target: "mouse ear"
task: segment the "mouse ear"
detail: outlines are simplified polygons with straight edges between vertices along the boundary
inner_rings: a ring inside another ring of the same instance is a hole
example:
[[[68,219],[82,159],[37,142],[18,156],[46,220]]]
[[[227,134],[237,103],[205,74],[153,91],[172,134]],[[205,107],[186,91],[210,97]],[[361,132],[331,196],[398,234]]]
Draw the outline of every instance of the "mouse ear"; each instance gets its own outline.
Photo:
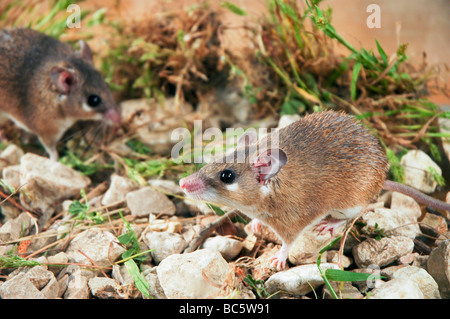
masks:
[[[78,82],[73,71],[63,67],[57,66],[53,66],[50,71],[50,75],[53,82],[56,87],[57,91],[62,94],[68,94],[72,90],[78,86]]]
[[[258,182],[262,184],[266,184],[270,178],[274,177],[287,162],[288,160],[286,153],[282,150],[278,148],[273,148],[267,150],[258,156],[258,157],[253,164],[252,168],[255,172],[257,176]]]
[[[79,44],[80,48],[79,52],[78,52],[83,59],[87,62],[93,64],[93,54],[88,44],[83,40],[79,40]]]

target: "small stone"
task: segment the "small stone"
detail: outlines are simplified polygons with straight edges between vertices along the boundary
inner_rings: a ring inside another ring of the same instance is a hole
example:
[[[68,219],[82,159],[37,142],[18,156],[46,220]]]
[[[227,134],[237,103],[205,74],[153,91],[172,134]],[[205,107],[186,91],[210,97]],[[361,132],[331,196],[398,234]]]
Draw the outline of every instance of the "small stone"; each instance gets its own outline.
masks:
[[[342,282],[331,281],[330,283],[333,289],[340,298],[345,299],[362,299],[363,295],[359,292],[358,288],[354,287],[351,282]],[[324,294],[323,298],[326,299],[331,299],[333,298],[327,286],[324,286],[323,292]]]
[[[22,213],[14,219],[7,221],[0,229],[0,244],[7,242],[12,241],[18,240],[21,236],[26,236],[33,227],[35,227],[36,219],[28,213]]]
[[[20,183],[20,165],[12,165],[5,167],[2,171],[2,177],[5,183],[10,186],[14,187],[16,190],[20,188],[21,184]]]
[[[425,193],[431,193],[436,189],[437,183],[431,176],[429,169],[430,167],[434,169],[438,175],[442,175],[442,171],[440,167],[424,152],[420,150],[409,150],[401,159],[401,164],[404,170],[405,184],[413,187]]]
[[[121,287],[116,280],[110,278],[102,277],[95,277],[88,280],[88,286],[93,296],[100,299],[120,299],[124,297],[124,294],[121,293]]]
[[[202,226],[197,224],[193,225],[192,224],[190,225],[186,225],[183,230],[182,235],[186,242],[190,242],[192,240],[196,237],[197,237],[200,232],[202,228]]]
[[[66,251],[71,260],[75,262],[87,265],[91,265],[92,264],[89,258],[98,266],[111,266],[112,263],[118,260],[125,251],[125,248],[118,244],[118,240],[112,233],[93,227],[79,234],[74,238],[71,241]],[[84,253],[88,258],[83,255],[80,251]]]
[[[410,279],[416,282],[422,292],[425,299],[440,299],[440,297],[438,285],[431,275],[423,269],[416,267],[412,266],[408,266],[400,269],[394,272],[392,276],[393,279],[403,278],[404,279]]]
[[[243,245],[242,254],[248,256],[248,255],[252,255],[252,253],[256,246],[258,241],[258,239],[253,233],[248,235],[247,235],[242,243]]]
[[[433,214],[431,214],[427,213],[421,221],[420,220],[421,224],[425,224],[429,226],[434,229],[437,233],[441,235],[446,233],[448,230],[446,219],[444,217]]]
[[[416,282],[410,279],[399,278],[397,279],[393,279],[387,282],[371,291],[370,299],[425,299],[423,294]]]
[[[85,189],[90,183],[90,179],[75,170],[68,167],[58,162],[55,162],[47,158],[28,153],[21,157],[20,164],[20,183],[22,187],[20,190],[20,201],[23,206],[33,211],[41,212],[43,215],[39,220],[41,224],[45,224],[52,214],[56,211],[56,207],[60,206],[63,201],[79,194],[81,189]]]
[[[40,290],[45,287],[50,280],[51,277],[54,277],[53,273],[49,272],[44,266],[35,266],[30,269],[27,273],[27,275],[28,279],[32,282],[34,286]]]
[[[327,262],[332,263],[339,264],[339,260],[340,256],[339,255],[339,251],[335,250],[328,250],[327,253],[326,258]],[[343,268],[348,268],[353,262],[353,260],[345,255],[342,255],[341,264]]]
[[[170,154],[173,146],[175,144],[172,138],[172,132],[177,128],[182,127],[186,120],[185,114],[192,112],[193,105],[186,103],[176,103],[174,98],[166,98],[162,104],[156,99],[141,98],[143,99],[137,99],[122,101],[121,106],[123,122],[128,124],[130,129],[137,136],[138,140],[142,141],[151,148],[153,154]],[[180,109],[185,111],[180,116]]]
[[[416,259],[416,258],[420,256],[417,252],[415,252],[403,256],[399,258],[399,263],[403,265],[409,265],[413,263]]]
[[[119,284],[125,288],[134,284],[134,280],[133,279],[129,273],[125,265],[119,265],[115,264],[117,265],[113,265],[112,276]]]
[[[265,285],[268,292],[272,294],[279,290],[295,295],[304,295],[312,291],[312,289],[316,289],[324,283],[323,279],[316,264],[309,264],[307,265],[302,265],[294,267],[284,271],[278,272],[273,275],[266,281]],[[324,272],[327,269],[338,269],[337,264],[326,263],[319,265]]]
[[[56,241],[57,236],[55,236],[50,230],[49,232],[45,231],[47,232],[42,232],[41,231],[40,236],[36,236],[36,237],[31,239],[31,243],[29,247],[28,246],[28,251],[31,252],[39,250],[49,245],[55,241]]]
[[[56,276],[62,269],[63,268],[59,265],[63,264],[68,263],[69,259],[68,255],[64,252],[60,252],[55,255],[47,257],[49,265],[48,266],[49,270],[53,272]]]
[[[201,249],[191,253],[181,254],[174,254],[164,259],[157,268],[157,273],[161,287],[163,288],[165,296],[170,299],[193,299],[214,298],[220,295],[220,287],[224,285],[228,272],[228,264],[219,252],[206,249]]]
[[[147,245],[149,249],[155,249],[151,253],[153,259],[156,264],[158,264],[170,255],[182,253],[187,244],[183,237],[180,234],[164,232],[156,232],[150,231],[145,234],[144,239],[145,244]]]
[[[377,208],[373,211],[369,211],[360,218],[367,225],[361,230],[369,234],[377,229],[383,231],[384,235],[391,236],[404,236],[413,239],[420,234],[420,229],[417,223],[417,219],[409,214],[409,212],[405,213],[399,210],[383,208]]]
[[[318,233],[313,226],[303,232],[295,241],[290,249],[288,259],[292,264],[297,265],[308,264],[316,262],[319,254],[319,251],[329,243],[332,237],[330,231],[322,235],[318,234]],[[338,233],[346,226],[344,225],[337,229],[335,233]],[[326,258],[325,252],[322,256],[322,258]]]
[[[69,282],[69,273],[68,275],[67,273],[62,276],[57,278],[59,288],[57,296],[57,298],[63,298],[63,296],[65,292],[67,289]]]
[[[255,233],[254,234],[251,228],[251,223],[249,223],[245,225],[244,229],[247,234],[253,234],[258,238],[265,241],[272,242],[276,244],[281,244],[281,240],[280,239],[274,231],[269,227],[261,223],[261,227],[259,232]]]
[[[89,279],[94,278],[94,272],[82,269],[76,266],[72,268],[72,272],[69,276],[68,285],[66,290],[64,294],[64,299],[89,299],[89,290],[88,283]]]
[[[414,243],[412,239],[401,236],[395,236],[397,237],[383,238],[379,240],[373,239],[368,239],[353,248],[353,255],[356,263],[359,268],[364,268],[374,264],[380,267],[386,266],[401,257],[412,252],[414,247]]]
[[[152,180],[148,180],[147,183],[151,186],[157,189],[160,189],[165,192],[172,194],[178,195],[183,194],[183,190],[181,188],[178,184],[171,180],[166,180],[154,179]]]
[[[429,256],[427,255],[419,255],[421,256],[416,256],[412,264],[412,266],[415,266],[427,270],[427,264]]]
[[[450,298],[450,240],[446,240],[441,242],[430,254],[427,263],[427,269],[429,274],[434,278],[437,283],[439,287],[441,298],[446,299]]]
[[[125,200],[126,194],[138,188],[138,186],[135,182],[130,179],[126,177],[120,176],[116,174],[112,174],[111,179],[110,185],[108,189],[105,193],[102,199],[101,204],[106,206]]]
[[[167,215],[171,216],[175,214],[176,208],[172,201],[167,198],[167,196],[162,193],[155,190],[150,187],[144,187],[140,189],[129,193],[126,196],[127,205],[130,209],[132,215],[140,217],[144,216],[148,216],[153,213]]]
[[[27,273],[22,273],[17,275],[3,283],[0,287],[0,297],[3,299],[45,299],[46,297],[39,289],[35,287],[26,274]]]
[[[270,248],[269,247],[265,249],[263,253],[258,257],[257,257],[253,263],[252,275],[255,280],[265,280],[275,273],[276,273],[276,269],[272,264],[272,259],[280,249],[279,245]]]
[[[34,266],[26,272],[20,273],[8,280],[2,285],[0,287],[0,297],[3,299],[30,299],[28,298],[37,299],[52,299],[57,298],[59,290],[59,285],[53,273],[47,270],[45,266]]]
[[[149,285],[149,291],[148,291],[151,297],[157,299],[167,299],[167,298],[164,293],[164,291],[160,284],[158,276],[156,271],[158,267],[154,267],[152,268],[147,270],[143,272],[144,279],[146,280]]]
[[[150,214],[149,219],[149,230],[160,232],[164,232],[179,233],[181,232],[183,228],[183,224],[179,221],[177,217],[174,216],[170,218],[166,219],[156,219],[156,217],[154,214]]]
[[[14,144],[9,144],[0,154],[0,158],[8,163],[8,165],[12,165],[19,164],[20,162],[21,157],[24,155],[24,151],[20,148]]]
[[[398,192],[392,192],[390,209],[391,208],[392,210],[396,210],[409,215],[413,218],[417,219],[422,216],[422,212],[419,204],[411,197]]]
[[[222,236],[211,237],[206,239],[203,244],[201,248],[208,248],[214,250],[216,250],[221,253],[224,258],[229,261],[236,257],[241,251],[243,247],[243,245],[241,241],[234,239]]]

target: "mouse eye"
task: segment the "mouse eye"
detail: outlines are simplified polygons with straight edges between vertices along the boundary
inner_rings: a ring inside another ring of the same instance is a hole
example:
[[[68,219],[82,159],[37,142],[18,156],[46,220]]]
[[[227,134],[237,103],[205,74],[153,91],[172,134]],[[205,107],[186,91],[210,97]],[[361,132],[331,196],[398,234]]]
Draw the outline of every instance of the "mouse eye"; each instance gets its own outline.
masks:
[[[220,173],[220,179],[223,183],[228,184],[234,183],[236,175],[235,174],[232,170],[226,169]]]
[[[89,106],[94,108],[100,105],[102,101],[102,100],[98,95],[92,94],[93,95],[89,95],[87,99],[87,102]]]

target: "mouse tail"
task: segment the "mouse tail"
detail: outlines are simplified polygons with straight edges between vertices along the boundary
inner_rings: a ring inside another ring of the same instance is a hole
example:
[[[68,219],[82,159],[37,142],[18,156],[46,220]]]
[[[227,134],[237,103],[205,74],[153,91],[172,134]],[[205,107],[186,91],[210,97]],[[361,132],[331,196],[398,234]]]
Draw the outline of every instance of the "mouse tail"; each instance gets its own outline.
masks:
[[[406,195],[411,197],[420,203],[425,204],[435,209],[446,211],[450,211],[450,204],[439,200],[425,194],[409,186],[397,182],[386,180],[384,184],[383,189],[390,191],[395,191]]]

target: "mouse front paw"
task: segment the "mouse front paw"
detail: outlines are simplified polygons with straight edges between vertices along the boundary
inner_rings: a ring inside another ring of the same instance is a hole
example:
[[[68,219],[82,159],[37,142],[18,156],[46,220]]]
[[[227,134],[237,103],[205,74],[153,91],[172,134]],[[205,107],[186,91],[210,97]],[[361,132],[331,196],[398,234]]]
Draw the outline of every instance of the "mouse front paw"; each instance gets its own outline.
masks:
[[[281,257],[276,255],[277,256],[274,256],[270,259],[271,263],[271,265],[277,269],[277,270],[281,270],[285,268],[286,266],[286,258]]]
[[[346,219],[338,219],[330,217],[326,217],[315,227],[316,231],[319,232],[319,235],[324,235],[328,232],[330,232],[331,236],[334,236],[335,232],[335,230],[341,226],[342,225],[346,223]]]
[[[261,231],[262,225],[261,221],[257,219],[253,219],[250,223],[250,228],[253,233],[259,233]]]
[[[285,268],[286,266],[289,250],[289,246],[282,245],[281,249],[270,259],[272,267],[276,267],[277,270],[281,270]]]

